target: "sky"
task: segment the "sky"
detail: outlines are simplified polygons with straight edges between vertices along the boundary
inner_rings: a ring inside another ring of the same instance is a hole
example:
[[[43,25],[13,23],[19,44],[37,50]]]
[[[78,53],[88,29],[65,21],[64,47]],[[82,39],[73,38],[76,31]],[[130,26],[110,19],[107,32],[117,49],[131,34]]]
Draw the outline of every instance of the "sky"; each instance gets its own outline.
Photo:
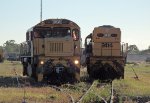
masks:
[[[135,44],[141,50],[147,49],[150,44],[150,0],[43,0],[43,20],[53,18],[63,18],[71,20],[75,22],[80,26],[81,30],[81,35],[83,43],[86,36],[92,32],[94,28],[95,27],[103,25],[111,25],[120,28],[122,33],[122,42],[127,43],[131,45]],[[26,40],[25,37],[26,31],[31,27],[35,25],[40,22],[40,0],[1,0],[0,3],[0,45],[2,45],[8,40],[14,40],[17,42],[15,43],[20,43]]]

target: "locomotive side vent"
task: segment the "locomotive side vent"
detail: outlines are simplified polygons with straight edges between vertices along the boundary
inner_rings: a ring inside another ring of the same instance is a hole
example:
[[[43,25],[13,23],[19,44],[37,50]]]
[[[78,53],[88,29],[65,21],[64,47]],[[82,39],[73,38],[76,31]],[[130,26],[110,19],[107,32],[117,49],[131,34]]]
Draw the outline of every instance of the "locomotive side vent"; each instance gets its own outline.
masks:
[[[55,53],[63,53],[63,43],[59,43],[51,42],[49,46],[50,50],[49,48],[50,51],[48,52]]]

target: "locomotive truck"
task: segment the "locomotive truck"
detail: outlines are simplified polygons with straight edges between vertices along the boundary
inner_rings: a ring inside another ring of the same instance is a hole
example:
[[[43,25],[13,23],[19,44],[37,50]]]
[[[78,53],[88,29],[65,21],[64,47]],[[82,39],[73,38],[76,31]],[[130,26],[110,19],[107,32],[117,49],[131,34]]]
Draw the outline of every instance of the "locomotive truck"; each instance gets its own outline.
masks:
[[[120,28],[117,28],[110,25],[105,25],[103,26],[95,27],[92,33],[86,37],[85,42],[85,49],[84,53],[86,60],[85,58],[85,63],[87,67],[87,71],[89,75],[90,78],[99,79],[111,79],[120,78],[124,78],[124,67],[126,62],[127,50],[127,44],[121,44],[121,33]]]
[[[28,30],[26,34],[26,41],[22,43],[21,44],[20,52],[21,56],[20,56],[23,66],[23,75],[26,75],[34,78],[39,81],[46,80],[50,82],[70,82],[79,81],[80,79],[80,50],[81,42],[80,27],[74,22],[70,20],[66,19],[48,19],[39,23]]]

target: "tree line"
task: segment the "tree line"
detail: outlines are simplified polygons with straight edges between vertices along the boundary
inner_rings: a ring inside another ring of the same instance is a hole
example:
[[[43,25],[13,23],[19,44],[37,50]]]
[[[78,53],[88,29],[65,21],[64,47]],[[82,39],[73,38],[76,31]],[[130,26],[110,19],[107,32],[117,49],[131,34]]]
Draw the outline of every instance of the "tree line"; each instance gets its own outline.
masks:
[[[3,54],[5,59],[10,60],[19,60],[20,55],[19,57],[20,53],[20,44],[16,43],[15,40],[7,40],[1,47],[0,45],[0,49],[3,49],[4,53],[5,54]]]
[[[139,50],[139,48],[135,45],[129,45],[128,48],[128,54],[150,54],[150,46],[148,46],[148,48],[144,50]]]
[[[2,45],[4,46],[0,46],[0,48],[3,48],[6,53],[18,53],[19,55],[20,49],[20,44],[16,43],[16,41],[14,40],[8,40]],[[129,45],[128,48],[128,54],[150,54],[150,46],[146,49],[145,50],[141,50],[140,52],[139,48],[135,45]]]
[[[6,41],[3,45],[4,46],[0,46],[0,48],[4,48],[2,49],[7,53],[19,53],[20,51],[20,44],[18,44],[14,41],[16,40],[10,40]]]

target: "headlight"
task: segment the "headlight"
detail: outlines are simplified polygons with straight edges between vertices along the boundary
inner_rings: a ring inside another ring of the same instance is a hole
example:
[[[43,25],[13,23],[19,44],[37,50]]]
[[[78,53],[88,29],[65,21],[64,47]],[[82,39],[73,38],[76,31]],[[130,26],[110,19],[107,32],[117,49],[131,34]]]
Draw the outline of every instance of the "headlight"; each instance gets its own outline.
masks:
[[[76,65],[80,63],[78,62],[80,61],[76,60],[74,62]]]
[[[40,64],[43,65],[44,63],[44,61],[40,61]]]

